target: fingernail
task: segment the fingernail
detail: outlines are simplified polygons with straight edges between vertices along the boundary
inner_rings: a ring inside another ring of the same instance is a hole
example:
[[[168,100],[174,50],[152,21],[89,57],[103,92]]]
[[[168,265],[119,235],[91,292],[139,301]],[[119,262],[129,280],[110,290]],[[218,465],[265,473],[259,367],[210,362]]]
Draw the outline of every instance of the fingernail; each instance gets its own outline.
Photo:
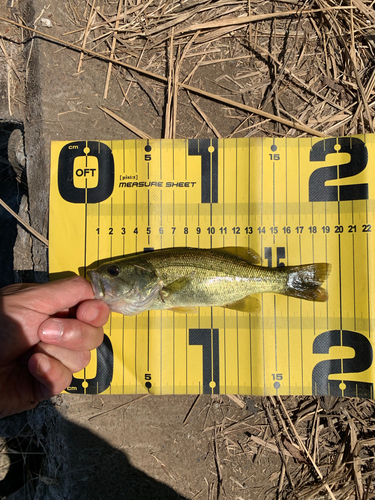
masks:
[[[39,360],[37,366],[37,373],[40,375],[44,375],[49,371],[51,367],[49,359],[44,355],[42,355]]]
[[[83,319],[88,322],[92,322],[93,321],[97,318],[99,313],[96,307],[90,306],[84,311],[83,315]]]
[[[55,320],[51,320],[47,322],[43,328],[41,333],[43,337],[47,340],[55,340],[59,338],[62,334],[63,330],[63,326],[62,322]]]

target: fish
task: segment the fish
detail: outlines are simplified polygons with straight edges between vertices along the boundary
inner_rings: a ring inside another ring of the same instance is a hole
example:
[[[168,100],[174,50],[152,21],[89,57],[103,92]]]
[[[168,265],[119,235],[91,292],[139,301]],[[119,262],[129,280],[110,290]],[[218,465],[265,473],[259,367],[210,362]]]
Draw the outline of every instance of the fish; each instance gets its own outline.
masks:
[[[192,248],[178,247],[131,255],[103,264],[97,268],[87,271],[95,296],[108,304],[111,311],[120,313],[127,316],[133,316],[148,310],[168,310],[184,313],[196,312],[198,307],[223,307],[246,313],[252,313],[260,310],[260,301],[252,295],[260,293],[275,293],[310,301],[325,302],[328,297],[327,291],[321,286],[329,274],[331,265],[327,263],[317,263],[293,266],[273,267],[260,266],[261,258],[255,251],[246,247],[200,248]]]

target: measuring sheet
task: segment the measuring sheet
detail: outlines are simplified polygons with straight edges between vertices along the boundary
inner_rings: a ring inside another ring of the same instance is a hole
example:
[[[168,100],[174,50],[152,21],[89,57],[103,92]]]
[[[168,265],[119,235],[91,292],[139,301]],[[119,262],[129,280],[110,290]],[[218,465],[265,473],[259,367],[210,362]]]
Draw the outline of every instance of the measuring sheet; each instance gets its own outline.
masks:
[[[67,391],[73,393],[150,393],[154,394],[225,393],[263,395],[314,394],[373,398],[374,369],[373,364],[374,328],[374,257],[375,135],[353,137],[288,139],[284,138],[95,141],[52,142],[51,161],[49,263],[51,280],[73,273],[86,277],[86,270],[126,254],[170,247],[217,247],[240,246],[253,248],[262,258],[262,266],[279,266],[326,262],[332,265],[330,276],[323,285],[329,292],[327,303],[315,303],[273,294],[259,295],[262,311],[250,314],[221,308],[200,307],[196,314],[181,314],[169,311],[151,311],[129,318],[113,312],[106,326],[104,343],[94,352],[89,367],[75,375]]]

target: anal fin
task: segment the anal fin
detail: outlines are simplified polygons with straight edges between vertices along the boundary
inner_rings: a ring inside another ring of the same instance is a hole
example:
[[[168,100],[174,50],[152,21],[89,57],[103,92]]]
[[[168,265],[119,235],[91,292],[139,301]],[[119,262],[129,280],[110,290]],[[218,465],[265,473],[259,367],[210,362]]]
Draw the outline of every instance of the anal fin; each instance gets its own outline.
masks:
[[[261,308],[260,303],[258,299],[251,295],[249,295],[233,303],[222,306],[222,307],[235,310],[242,312],[249,313],[259,312]]]
[[[169,309],[170,311],[179,313],[188,314],[193,313],[197,313],[197,309],[196,307],[192,307],[186,306],[184,307],[173,307]]]

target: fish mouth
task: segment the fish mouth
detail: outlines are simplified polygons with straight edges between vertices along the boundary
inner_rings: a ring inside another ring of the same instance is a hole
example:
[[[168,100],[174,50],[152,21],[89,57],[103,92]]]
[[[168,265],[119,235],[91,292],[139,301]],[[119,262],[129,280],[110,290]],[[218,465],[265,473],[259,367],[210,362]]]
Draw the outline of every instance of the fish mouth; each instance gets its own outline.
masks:
[[[98,272],[94,270],[88,270],[87,273],[96,299],[103,299],[106,294],[105,287],[102,281]]]
[[[96,299],[102,300],[109,305],[114,302],[116,302],[122,298],[117,295],[112,291],[110,282],[109,284],[106,279],[101,277],[100,273],[95,270],[88,270],[87,273]]]
[[[163,285],[160,281],[156,284],[149,285],[143,289],[140,289],[138,283],[134,283],[131,285],[126,293],[116,294],[116,290],[114,290],[113,284],[104,277],[103,278],[97,270],[88,270],[87,275],[93,290],[95,299],[103,300],[106,304],[107,303],[111,311],[118,312],[127,316],[132,316],[140,313],[147,309],[148,305],[154,301],[155,297],[159,295]]]

